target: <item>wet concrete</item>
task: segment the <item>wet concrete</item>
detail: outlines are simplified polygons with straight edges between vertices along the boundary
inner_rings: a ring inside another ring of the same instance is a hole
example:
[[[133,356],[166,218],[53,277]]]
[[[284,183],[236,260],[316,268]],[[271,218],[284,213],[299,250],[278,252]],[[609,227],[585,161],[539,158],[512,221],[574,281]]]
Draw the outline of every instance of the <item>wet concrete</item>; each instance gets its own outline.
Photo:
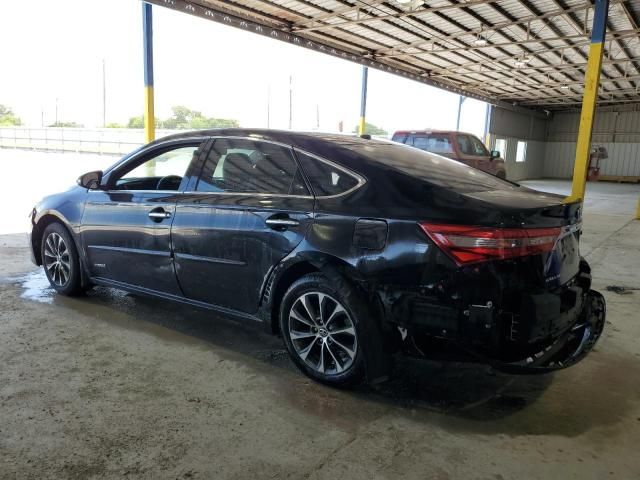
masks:
[[[297,372],[287,357],[280,340],[265,334],[259,328],[208,312],[98,287],[82,298],[66,298],[52,294],[40,270],[34,270],[27,261],[22,236],[0,236],[0,478],[217,478],[518,479],[527,478],[640,479],[640,459],[636,453],[640,438],[640,344],[640,291],[623,296],[607,292],[608,326],[596,350],[578,366],[551,375],[527,377],[502,375],[482,366],[399,359],[395,379],[374,389],[335,390],[313,383]],[[601,290],[615,280],[640,287],[640,224],[588,212],[584,245],[594,270],[594,282]]]

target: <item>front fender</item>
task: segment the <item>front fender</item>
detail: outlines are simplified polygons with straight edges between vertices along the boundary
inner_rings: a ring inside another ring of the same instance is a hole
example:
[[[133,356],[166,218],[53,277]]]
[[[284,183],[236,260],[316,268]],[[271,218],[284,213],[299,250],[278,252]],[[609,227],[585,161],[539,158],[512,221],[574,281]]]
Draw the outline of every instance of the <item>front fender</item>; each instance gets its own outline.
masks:
[[[77,247],[80,247],[80,240],[79,236],[82,217],[86,196],[86,190],[78,187],[74,187],[66,192],[48,196],[44,198],[33,208],[30,218],[31,227],[29,231],[29,242],[32,261],[37,265],[41,265],[42,261],[40,257],[40,244],[42,234],[47,225],[54,221],[58,221],[68,229],[75,242]],[[81,258],[82,256],[82,249],[78,248]]]

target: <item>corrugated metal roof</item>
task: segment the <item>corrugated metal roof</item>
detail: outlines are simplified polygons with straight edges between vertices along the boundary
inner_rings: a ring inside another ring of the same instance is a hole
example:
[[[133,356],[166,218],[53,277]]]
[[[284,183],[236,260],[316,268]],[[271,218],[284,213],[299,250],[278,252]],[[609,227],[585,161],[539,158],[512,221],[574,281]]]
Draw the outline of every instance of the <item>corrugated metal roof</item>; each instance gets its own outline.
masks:
[[[251,0],[243,1],[203,0],[146,0],[151,2],[334,55],[496,104],[551,110],[574,109],[581,103],[593,15],[592,2],[583,0],[313,0]],[[640,0],[611,0],[599,98],[599,104],[640,103]]]

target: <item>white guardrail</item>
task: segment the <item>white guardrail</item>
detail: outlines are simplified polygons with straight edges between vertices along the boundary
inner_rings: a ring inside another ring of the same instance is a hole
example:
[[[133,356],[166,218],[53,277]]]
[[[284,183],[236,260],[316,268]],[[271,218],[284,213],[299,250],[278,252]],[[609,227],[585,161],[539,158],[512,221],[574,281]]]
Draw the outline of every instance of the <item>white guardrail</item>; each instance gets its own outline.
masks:
[[[116,128],[106,128],[100,129],[41,127],[37,128],[21,127],[0,127],[0,148],[8,148],[60,152],[93,153],[98,154],[121,155],[128,153],[144,144],[144,129]],[[172,134],[185,131],[181,130],[156,129],[156,139]],[[373,138],[382,139],[387,139],[387,136],[374,135]]]
[[[91,129],[83,128],[64,128],[46,127],[38,128],[16,127],[0,127],[0,148],[8,148],[65,152],[108,154],[126,154],[144,144],[144,129],[117,128]],[[156,130],[156,137],[158,138],[177,132],[177,130]]]

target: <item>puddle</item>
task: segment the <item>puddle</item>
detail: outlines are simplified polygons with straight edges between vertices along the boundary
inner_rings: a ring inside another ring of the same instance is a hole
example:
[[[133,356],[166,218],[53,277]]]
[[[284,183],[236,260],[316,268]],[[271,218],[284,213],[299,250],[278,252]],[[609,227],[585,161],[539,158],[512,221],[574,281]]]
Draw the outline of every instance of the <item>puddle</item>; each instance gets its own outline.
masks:
[[[12,277],[1,279],[0,283],[16,284],[19,283],[22,291],[19,297],[41,303],[52,304],[56,293],[50,286],[49,282],[43,270],[39,269],[17,277]]]

